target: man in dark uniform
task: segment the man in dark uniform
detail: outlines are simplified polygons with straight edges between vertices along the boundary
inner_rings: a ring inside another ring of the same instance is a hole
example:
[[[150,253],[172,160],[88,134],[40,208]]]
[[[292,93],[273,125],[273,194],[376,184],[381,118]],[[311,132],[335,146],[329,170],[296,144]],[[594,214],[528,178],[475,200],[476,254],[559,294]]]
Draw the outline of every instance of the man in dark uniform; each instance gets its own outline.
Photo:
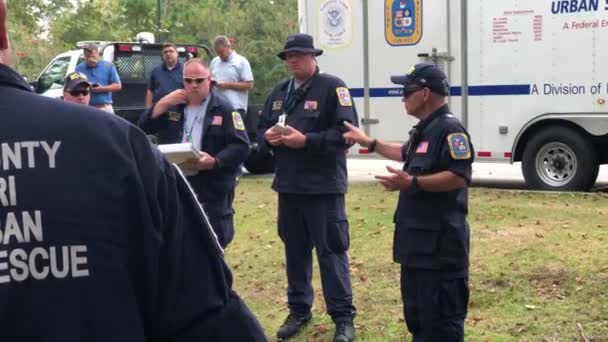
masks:
[[[89,107],[43,97],[32,93],[28,84],[14,71],[7,66],[8,40],[5,19],[6,3],[0,0],[0,175],[0,330],[4,341],[265,341],[264,334],[256,319],[231,288],[232,277],[204,214],[187,183],[176,169],[165,161],[140,130],[119,118]]]
[[[310,321],[313,300],[312,277],[312,248],[315,248],[319,264],[324,296],[328,312],[336,325],[334,341],[352,341],[354,337],[353,319],[355,314],[352,298],[348,256],[349,236],[344,197],[347,187],[346,152],[348,147],[343,138],[344,122],[357,123],[356,116],[348,89],[342,80],[329,74],[319,73],[315,57],[322,54],[322,50],[314,49],[312,36],[297,33],[288,38],[284,50],[277,55],[285,61],[289,72],[293,77],[278,84],[267,99],[263,108],[258,127],[261,146],[271,149],[275,156],[276,170],[272,187],[278,194],[278,231],[285,246],[288,292],[289,315],[277,333],[278,339],[286,339],[298,333],[304,325]]]
[[[249,141],[242,118],[224,98],[213,94],[210,90],[210,73],[204,62],[199,59],[192,59],[184,64],[184,89],[175,90],[163,98],[150,109],[143,113],[139,123],[140,127],[148,134],[158,133],[159,144],[189,142],[201,152],[201,157],[181,166],[188,176],[189,181],[208,214],[221,246],[225,248],[234,238],[233,213],[232,205],[237,174],[241,165],[247,157],[249,150]]]
[[[157,102],[163,97],[175,90],[183,88],[183,66],[178,57],[177,47],[173,44],[167,43],[162,46],[162,56],[163,62],[152,70],[148,83],[148,87],[145,100],[146,108],[152,107],[153,103]]]
[[[411,132],[409,141],[403,145],[369,138],[359,128],[346,124],[349,130],[344,136],[348,142],[356,142],[387,158],[404,162],[403,171],[387,167],[390,176],[376,176],[388,191],[400,191],[399,200],[395,215],[394,259],[401,264],[401,287],[406,323],[415,341],[464,341],[464,321],[466,316],[469,295],[468,282],[469,229],[466,219],[468,208],[468,194],[467,187],[471,179],[471,165],[474,159],[474,153],[468,134],[458,119],[451,114],[446,103],[449,87],[445,74],[433,64],[421,63],[412,67],[405,76],[391,76],[392,83],[403,85],[403,99],[407,113],[421,120]]]

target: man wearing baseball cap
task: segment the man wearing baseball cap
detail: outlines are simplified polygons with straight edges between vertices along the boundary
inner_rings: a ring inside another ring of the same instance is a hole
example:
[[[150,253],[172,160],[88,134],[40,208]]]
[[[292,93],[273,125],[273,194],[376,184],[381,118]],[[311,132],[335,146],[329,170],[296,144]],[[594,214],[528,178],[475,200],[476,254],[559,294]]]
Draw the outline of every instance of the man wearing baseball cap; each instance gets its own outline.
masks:
[[[108,112],[114,113],[112,95],[112,93],[120,91],[122,87],[120,79],[115,66],[111,63],[100,58],[99,51],[99,47],[93,43],[88,43],[83,47],[83,51],[86,61],[80,64],[76,67],[76,71],[86,75],[91,85],[91,92],[90,105]]]
[[[88,105],[90,100],[90,91],[91,87],[85,74],[77,72],[72,72],[66,76],[63,93],[63,99],[66,101],[81,104]]]
[[[347,142],[359,144],[389,159],[404,162],[403,170],[399,170],[388,166],[389,175],[376,177],[387,190],[400,192],[394,220],[395,230],[393,249],[393,259],[401,265],[401,289],[406,324],[415,341],[464,341],[464,326],[469,296],[468,279],[469,259],[469,228],[466,219],[468,208],[468,186],[471,180],[471,165],[474,159],[474,152],[469,135],[459,120],[451,114],[445,99],[450,92],[446,75],[435,64],[421,63],[410,68],[406,74],[391,77],[392,82],[403,86],[403,101],[408,114],[420,120],[410,132],[410,139],[404,144],[383,141],[366,136],[362,130],[347,123],[348,132],[344,134]]]

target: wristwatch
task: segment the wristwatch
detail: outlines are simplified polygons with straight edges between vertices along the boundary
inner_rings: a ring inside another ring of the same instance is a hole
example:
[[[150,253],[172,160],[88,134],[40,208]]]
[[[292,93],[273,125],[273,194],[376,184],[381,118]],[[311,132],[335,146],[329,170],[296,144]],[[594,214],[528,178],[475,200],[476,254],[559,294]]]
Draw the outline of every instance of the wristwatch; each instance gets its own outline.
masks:
[[[411,175],[411,183],[410,187],[414,190],[418,190],[419,188],[418,182],[417,175],[413,175],[412,177]]]

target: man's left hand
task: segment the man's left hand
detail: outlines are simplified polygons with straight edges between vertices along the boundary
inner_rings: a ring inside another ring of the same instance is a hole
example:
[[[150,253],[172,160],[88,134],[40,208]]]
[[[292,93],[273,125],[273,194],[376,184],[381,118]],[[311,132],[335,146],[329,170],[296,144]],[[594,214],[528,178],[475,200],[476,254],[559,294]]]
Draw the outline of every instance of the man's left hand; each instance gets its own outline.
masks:
[[[282,140],[284,145],[291,148],[296,149],[304,148],[306,144],[306,136],[296,129],[288,125],[284,126],[290,131],[287,135],[283,135]]]
[[[376,179],[380,180],[380,182],[384,187],[388,191],[394,191],[405,190],[411,186],[411,178],[409,174],[405,171],[393,168],[390,166],[386,166],[387,170],[392,174],[385,176],[375,176]]]
[[[191,165],[195,168],[202,171],[209,170],[213,169],[215,167],[216,161],[214,157],[205,152],[201,152],[201,158],[192,160],[192,164]]]

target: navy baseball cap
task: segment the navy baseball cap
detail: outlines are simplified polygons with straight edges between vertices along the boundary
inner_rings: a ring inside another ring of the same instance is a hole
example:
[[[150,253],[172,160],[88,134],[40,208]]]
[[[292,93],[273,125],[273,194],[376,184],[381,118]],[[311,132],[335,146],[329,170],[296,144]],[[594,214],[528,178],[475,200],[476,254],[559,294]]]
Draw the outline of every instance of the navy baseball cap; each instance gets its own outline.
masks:
[[[435,65],[431,63],[420,63],[411,67],[405,75],[391,76],[391,83],[403,85],[406,89],[427,87],[433,92],[443,96],[449,95],[450,88],[445,73]]]
[[[90,87],[87,76],[79,72],[73,72],[69,74],[68,74],[65,79],[64,90],[71,90],[75,89],[78,85],[84,84],[88,87]]]
[[[284,61],[286,57],[286,53],[291,52],[295,52],[305,54],[313,54],[317,57],[323,53],[323,50],[315,48],[313,44],[313,37],[307,34],[299,33],[300,34],[295,34],[288,37],[283,50],[276,55]]]

